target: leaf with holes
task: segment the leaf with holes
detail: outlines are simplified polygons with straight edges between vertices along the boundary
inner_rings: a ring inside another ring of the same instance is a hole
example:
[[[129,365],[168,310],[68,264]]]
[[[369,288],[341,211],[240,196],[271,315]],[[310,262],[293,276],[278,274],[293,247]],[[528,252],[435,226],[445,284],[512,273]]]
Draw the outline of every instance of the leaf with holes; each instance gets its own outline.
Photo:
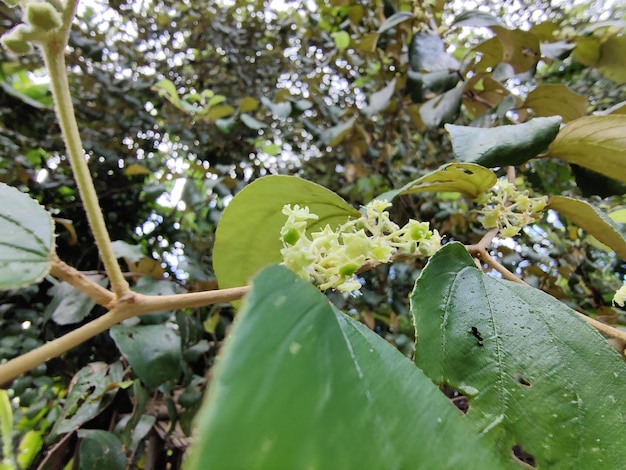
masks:
[[[36,201],[27,195],[8,185],[0,182],[0,199],[2,203],[0,210],[0,290],[14,289],[39,282],[49,272],[51,265],[50,258],[54,251],[54,225],[50,214]]]
[[[318,221],[311,221],[308,230],[320,229],[328,224],[333,228],[344,223],[351,217],[359,217],[360,213],[349,205],[337,194],[317,184],[292,176],[267,176],[253,182],[236,195],[225,210],[217,227],[213,258],[214,269],[220,288],[226,288],[246,285],[252,275],[265,266],[282,261],[280,253],[282,246],[280,231],[287,218],[282,212],[283,205],[289,204],[309,207],[311,211],[319,216]]]
[[[512,453],[522,450],[532,455],[538,468],[562,469],[583,468],[621,468],[626,458],[621,429],[626,418],[626,403],[622,398],[626,385],[626,369],[623,360],[601,335],[569,308],[549,295],[528,286],[491,277],[478,270],[462,244],[447,244],[433,256],[417,281],[411,297],[411,309],[415,319],[417,338],[415,362],[436,384],[446,384],[470,398],[469,410],[466,417],[492,441],[503,461],[510,462]]]
[[[389,191],[375,198],[380,200],[384,199],[391,201],[396,197],[400,195],[425,192],[459,192],[465,195],[473,198],[495,185],[497,178],[494,172],[479,165],[468,163],[450,163],[442,166],[438,169],[419,178],[407,184],[400,189]]]
[[[445,128],[450,133],[454,153],[460,161],[476,163],[488,167],[497,167],[509,165],[519,165],[537,156],[540,152],[544,151],[555,138],[559,130],[561,119],[560,115],[546,118],[536,118],[522,124],[500,126],[487,129],[447,124]]]
[[[490,449],[430,380],[404,356],[382,338],[361,324],[333,308],[326,297],[313,286],[283,266],[270,266],[259,273],[252,282],[252,289],[234,325],[212,379],[204,406],[197,416],[197,445],[189,457],[187,469],[411,469],[488,469],[499,468]]]

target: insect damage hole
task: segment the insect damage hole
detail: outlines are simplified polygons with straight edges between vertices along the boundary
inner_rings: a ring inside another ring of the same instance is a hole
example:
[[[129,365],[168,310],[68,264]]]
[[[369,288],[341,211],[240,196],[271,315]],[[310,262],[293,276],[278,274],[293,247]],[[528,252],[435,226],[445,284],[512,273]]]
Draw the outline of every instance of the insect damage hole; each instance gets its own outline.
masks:
[[[537,464],[533,455],[525,451],[520,445],[516,444],[512,449],[514,459],[523,464],[529,468],[537,468]]]
[[[458,409],[464,414],[468,412],[470,405],[469,398],[462,393],[452,387],[443,384],[440,388],[443,393],[448,397],[454,406]]]
[[[530,387],[532,385],[528,378],[521,372],[516,372],[514,375],[515,380],[521,385]]]

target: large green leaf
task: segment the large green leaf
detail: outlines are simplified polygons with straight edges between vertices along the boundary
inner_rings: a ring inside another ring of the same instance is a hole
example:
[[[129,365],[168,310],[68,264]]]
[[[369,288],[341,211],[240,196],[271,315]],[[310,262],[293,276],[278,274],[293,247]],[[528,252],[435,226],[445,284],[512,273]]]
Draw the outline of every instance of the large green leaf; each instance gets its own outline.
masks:
[[[207,400],[198,416],[198,442],[186,469],[372,469],[485,469],[498,468],[492,462],[493,456],[462,416],[427,378],[407,358],[369,329],[334,309],[316,288],[282,266],[270,266],[257,275],[224,349],[209,390]]]
[[[615,251],[620,258],[626,259],[626,242],[615,223],[604,213],[600,211],[588,203],[584,201],[562,196],[552,196],[549,200],[547,208],[552,209],[565,216],[598,240]]]
[[[8,185],[0,182],[0,199],[2,203],[0,210],[0,290],[14,289],[38,282],[48,273],[51,265],[50,257],[54,250],[54,225],[50,214],[34,200],[27,195]]]
[[[112,326],[110,333],[117,346],[141,381],[151,388],[155,388],[168,380],[176,380],[182,372],[182,355],[180,338],[173,329],[163,324],[157,325],[141,325],[129,327],[122,325]]]
[[[391,201],[399,195],[426,192],[459,192],[470,197],[474,197],[495,185],[497,178],[494,172],[479,165],[468,163],[450,163],[442,166],[438,169],[415,180],[398,189],[390,191],[380,195],[375,199],[384,199]]]
[[[416,362],[437,384],[445,383],[469,397],[469,410],[466,416],[493,441],[503,460],[509,460],[514,447],[522,449],[533,456],[537,467],[555,469],[622,469],[626,456],[622,435],[623,422],[626,418],[626,402],[622,399],[626,384],[626,369],[623,359],[601,336],[572,310],[545,293],[528,286],[487,276],[477,269],[472,259],[462,245],[453,243],[445,246],[432,257],[416,283],[411,302],[417,330]]]
[[[615,114],[604,116],[586,116],[571,122],[560,131],[548,149],[551,155],[593,170],[620,181],[626,181],[626,115]]]
[[[561,121],[559,116],[536,118],[522,124],[501,126],[487,129],[446,124],[445,128],[450,134],[455,155],[462,161],[476,163],[488,167],[497,167],[509,165],[519,165],[533,158],[546,149],[558,133]]]
[[[287,218],[282,213],[282,209],[285,204],[308,206],[312,212],[318,215],[319,219],[308,224],[310,230],[322,228],[328,224],[333,228],[345,222],[349,217],[359,217],[360,213],[345,202],[341,197],[324,187],[297,177],[287,176],[267,176],[253,182],[236,195],[225,210],[217,228],[213,256],[213,267],[221,289],[246,285],[251,277],[264,266],[281,261],[280,251],[282,244],[280,237],[280,230]]]

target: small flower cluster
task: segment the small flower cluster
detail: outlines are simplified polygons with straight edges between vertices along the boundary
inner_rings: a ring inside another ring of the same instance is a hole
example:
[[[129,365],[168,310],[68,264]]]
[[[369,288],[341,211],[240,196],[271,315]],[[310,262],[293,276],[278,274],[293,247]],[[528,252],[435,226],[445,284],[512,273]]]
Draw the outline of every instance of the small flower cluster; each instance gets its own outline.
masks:
[[[625,284],[618,290],[617,290],[613,298],[613,303],[619,305],[620,307],[624,307],[626,303],[626,284]]]
[[[3,0],[10,7],[16,6],[19,2],[23,7],[24,11],[23,18],[24,23],[18,25],[4,34],[0,40],[5,48],[16,54],[25,54],[31,51],[31,42],[42,42],[46,40],[50,34],[58,30],[62,25],[62,18],[61,9],[65,6],[55,3],[36,0],[27,0],[20,2],[17,0]]]
[[[518,191],[513,184],[501,178],[494,187],[478,196],[476,202],[484,207],[478,211],[482,215],[481,222],[485,228],[499,228],[499,235],[504,238],[512,237],[518,234],[523,227],[534,222],[540,218],[547,203],[547,197],[529,197],[529,191]]]
[[[319,219],[317,215],[310,212],[308,207],[285,205],[282,211],[288,218],[281,231],[283,264],[291,269],[301,277],[314,283],[322,290],[332,288],[345,292],[357,291],[361,286],[354,275],[361,266],[369,261],[388,263],[394,255],[419,256],[431,256],[440,246],[441,238],[437,230],[431,231],[427,222],[419,222],[411,219],[405,226],[400,227],[390,220],[386,209],[392,205],[385,200],[376,200],[366,205],[364,217],[351,220],[333,230],[328,224],[320,231],[306,234],[308,222]]]

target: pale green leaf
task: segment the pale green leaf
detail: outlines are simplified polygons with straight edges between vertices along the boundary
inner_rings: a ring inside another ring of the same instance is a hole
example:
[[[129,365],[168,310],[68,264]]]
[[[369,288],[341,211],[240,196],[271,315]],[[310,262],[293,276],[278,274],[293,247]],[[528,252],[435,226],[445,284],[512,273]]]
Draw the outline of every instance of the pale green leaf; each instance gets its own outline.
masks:
[[[217,228],[213,256],[213,266],[220,288],[236,287],[246,285],[253,274],[266,265],[282,261],[280,254],[282,243],[280,239],[280,231],[287,218],[282,212],[283,206],[287,204],[310,207],[311,212],[319,215],[319,220],[310,222],[309,230],[319,229],[328,224],[333,228],[345,222],[351,217],[359,217],[360,213],[349,205],[335,193],[317,184],[292,176],[267,176],[254,181],[235,196],[223,213]]]
[[[606,116],[588,116],[577,119],[566,125],[558,134],[549,148],[550,155],[593,170],[617,180],[626,182],[626,115],[618,114],[614,114]]]
[[[186,470],[223,469],[331,469],[335,470],[428,469],[473,469],[488,470],[498,468],[488,447],[438,389],[404,356],[382,338],[358,322],[337,311],[315,287],[282,266],[270,266],[254,277],[251,291],[234,325],[212,379],[206,401],[197,418],[197,446],[192,450]]]
[[[335,47],[339,50],[344,50],[348,48],[350,44],[350,36],[348,32],[344,31],[340,31],[332,33],[333,41],[334,39]]]
[[[500,126],[493,128],[481,128],[453,125],[449,124],[445,126],[451,136],[453,150],[458,159],[462,161],[476,163],[488,167],[499,167],[509,165],[519,165],[535,157],[547,148],[559,131],[561,119],[559,116],[545,118],[536,118],[522,124]]]
[[[246,113],[242,113],[240,116],[241,121],[249,128],[253,130],[258,130],[267,127],[267,126],[268,125],[263,122],[256,119],[250,115]]]
[[[600,334],[568,307],[543,292],[523,284],[497,279],[482,273],[461,244],[453,243],[445,246],[432,257],[416,283],[411,302],[417,332],[416,362],[436,384],[446,384],[469,398],[469,410],[466,416],[493,444],[503,462],[510,462],[514,447],[520,447],[534,457],[537,468],[562,469],[620,469],[626,459],[622,436],[623,423],[626,418],[626,403],[622,398],[626,385],[626,369],[623,359]]]
[[[400,195],[425,192],[458,192],[470,197],[475,197],[495,185],[497,178],[494,172],[482,166],[470,163],[450,163],[442,166],[438,169],[419,178],[407,184],[399,189],[390,191],[380,195],[375,199],[385,199],[389,201]]]
[[[626,46],[626,35],[622,34],[620,35],[612,35],[603,42],[600,49],[600,57],[598,65],[601,73],[606,77],[620,85],[626,84],[626,60],[625,56]]]
[[[626,241],[613,221],[607,215],[585,201],[562,196],[552,196],[549,200],[547,208],[555,211],[569,219],[599,241],[610,248],[615,251],[620,258],[626,259]]]
[[[8,185],[0,182],[0,199],[2,203],[0,210],[0,290],[14,289],[39,282],[48,273],[51,266],[50,258],[54,251],[54,225],[50,214],[36,201],[27,195]]]

